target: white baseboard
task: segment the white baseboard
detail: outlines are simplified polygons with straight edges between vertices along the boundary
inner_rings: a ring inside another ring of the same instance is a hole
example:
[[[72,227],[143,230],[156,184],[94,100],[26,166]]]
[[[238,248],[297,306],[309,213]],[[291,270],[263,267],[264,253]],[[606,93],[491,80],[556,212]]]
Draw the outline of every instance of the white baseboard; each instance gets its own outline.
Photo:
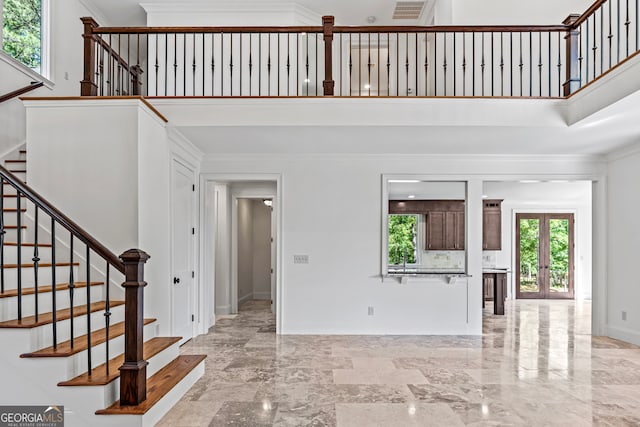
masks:
[[[616,327],[608,325],[606,329],[609,337],[621,340],[630,343],[637,345],[640,345],[640,331],[637,331],[625,328]]]
[[[222,306],[216,306],[215,309],[215,315],[227,315],[231,314],[231,309],[230,305],[226,305]]]
[[[253,297],[253,293],[250,293],[248,294],[238,298],[238,306],[239,306],[243,303],[247,301],[252,299]]]
[[[253,292],[253,299],[258,300],[270,300],[271,298],[271,292],[269,291],[265,291],[267,292]]]

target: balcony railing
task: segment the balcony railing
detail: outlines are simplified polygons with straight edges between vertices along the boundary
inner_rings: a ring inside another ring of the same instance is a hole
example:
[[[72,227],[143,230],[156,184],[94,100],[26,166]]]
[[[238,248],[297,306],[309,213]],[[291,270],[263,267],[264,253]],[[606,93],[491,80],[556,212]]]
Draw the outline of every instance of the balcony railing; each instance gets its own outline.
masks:
[[[85,65],[81,91],[82,96],[140,95],[162,97],[279,97],[298,96],[471,97],[475,96],[536,97],[560,97],[569,96],[637,53],[639,49],[638,0],[598,0],[583,15],[571,15],[560,25],[536,26],[334,26],[334,17],[324,16],[322,26],[294,27],[101,27],[91,18],[83,18]]]

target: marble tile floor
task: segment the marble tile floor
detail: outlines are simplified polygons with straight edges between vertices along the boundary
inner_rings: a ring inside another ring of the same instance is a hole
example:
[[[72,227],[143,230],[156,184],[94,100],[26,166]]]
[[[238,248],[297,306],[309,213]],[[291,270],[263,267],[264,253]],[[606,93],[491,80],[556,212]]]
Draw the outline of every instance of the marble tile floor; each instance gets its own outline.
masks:
[[[505,316],[493,316],[490,303],[484,311],[484,333],[482,337],[450,336],[275,336],[275,321],[267,301],[251,301],[243,305],[238,315],[219,318],[209,334],[194,339],[181,348],[184,353],[207,354],[206,373],[160,422],[158,426],[359,426],[640,426],[640,347],[611,339],[590,336],[591,304],[568,301],[521,301],[507,301]]]

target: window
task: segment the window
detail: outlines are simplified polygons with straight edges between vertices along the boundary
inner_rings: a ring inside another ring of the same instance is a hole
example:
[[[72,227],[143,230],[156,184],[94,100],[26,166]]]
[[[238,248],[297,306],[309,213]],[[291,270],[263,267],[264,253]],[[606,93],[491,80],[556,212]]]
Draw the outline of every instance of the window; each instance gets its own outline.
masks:
[[[390,214],[388,217],[388,249],[389,253],[388,258],[390,265],[401,265],[416,264],[418,261],[417,241],[418,219],[418,215],[402,215]]]
[[[1,9],[0,20],[2,24],[2,35],[0,42],[3,51],[26,66],[41,74],[43,69],[42,47],[43,25],[43,4],[44,0],[0,0]]]

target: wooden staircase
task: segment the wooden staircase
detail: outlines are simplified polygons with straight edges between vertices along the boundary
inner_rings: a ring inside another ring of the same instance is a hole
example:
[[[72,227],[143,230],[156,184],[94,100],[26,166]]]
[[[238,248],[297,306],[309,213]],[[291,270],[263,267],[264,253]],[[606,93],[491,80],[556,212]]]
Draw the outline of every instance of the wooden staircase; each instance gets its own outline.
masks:
[[[55,218],[68,229],[73,230],[64,237],[62,228],[43,214],[49,212],[47,205],[41,206],[9,182],[13,179],[26,180],[26,150],[20,150],[15,157],[4,161],[5,168],[14,175],[2,176],[1,192],[2,218],[0,222],[1,259],[0,322],[0,375],[4,378],[0,399],[3,404],[24,405],[54,405],[65,406],[65,426],[150,426],[155,424],[204,373],[204,355],[180,355],[178,344],[181,337],[157,337],[158,323],[154,318],[142,318],[141,298],[127,299],[132,295],[141,295],[144,285],[142,272],[134,282],[124,257],[129,251],[121,256],[119,260],[82,230],[64,216]],[[121,367],[128,373],[132,364],[139,368],[134,376],[142,375],[141,383],[121,384]],[[132,287],[123,292],[119,284],[123,282]],[[131,403],[131,386],[138,401]],[[143,258],[135,267],[143,266],[147,258]],[[122,272],[125,276],[120,280],[113,277]],[[124,396],[130,401],[123,403],[118,396]]]

